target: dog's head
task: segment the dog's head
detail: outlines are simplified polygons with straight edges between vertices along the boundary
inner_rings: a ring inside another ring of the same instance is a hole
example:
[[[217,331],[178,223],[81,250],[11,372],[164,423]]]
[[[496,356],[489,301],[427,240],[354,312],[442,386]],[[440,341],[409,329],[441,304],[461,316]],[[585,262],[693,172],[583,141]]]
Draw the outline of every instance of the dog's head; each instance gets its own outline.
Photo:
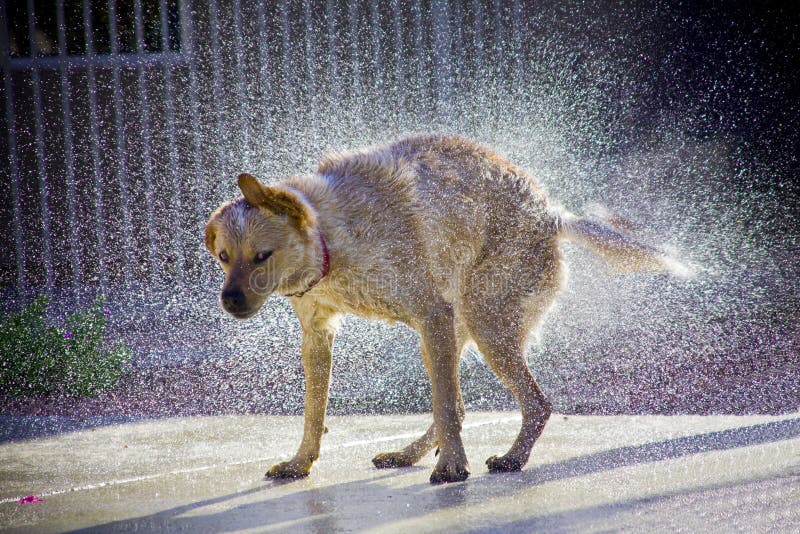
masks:
[[[257,312],[272,293],[289,293],[300,290],[319,273],[311,237],[316,227],[315,215],[297,194],[288,189],[264,186],[248,173],[238,176],[238,184],[244,197],[222,204],[211,216],[205,228],[205,244],[210,253],[217,259],[226,275],[220,298],[222,306],[229,314],[240,319],[250,318]]]

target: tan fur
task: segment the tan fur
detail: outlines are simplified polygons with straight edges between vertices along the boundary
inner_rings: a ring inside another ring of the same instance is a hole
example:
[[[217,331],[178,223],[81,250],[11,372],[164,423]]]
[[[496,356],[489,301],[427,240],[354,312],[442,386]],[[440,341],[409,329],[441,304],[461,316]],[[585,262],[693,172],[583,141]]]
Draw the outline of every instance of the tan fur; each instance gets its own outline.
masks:
[[[490,149],[459,137],[421,136],[358,152],[325,157],[313,174],[287,179],[267,188],[245,173],[238,180],[245,197],[222,205],[208,220],[205,243],[215,258],[226,252],[223,306],[240,319],[254,315],[271,293],[290,294],[305,291],[321,277],[324,253],[319,235],[323,236],[330,253],[330,273],[303,296],[290,299],[303,329],[302,360],[306,376],[305,430],[299,450],[291,460],[270,467],[268,477],[305,476],[318,456],[328,395],[333,339],[343,313],[406,323],[420,332],[423,361],[433,384],[433,424],[423,436],[402,450],[377,455],[373,460],[377,467],[411,466],[436,446],[441,450],[430,481],[447,482],[467,479],[469,469],[460,434],[464,411],[458,381],[458,359],[464,344],[474,341],[494,371],[519,401],[523,416],[522,429],[507,454],[487,460],[490,472],[522,469],[551,412],[550,405],[530,373],[525,360],[526,341],[554,301],[566,280],[558,240],[571,239],[589,246],[615,262],[658,271],[668,267],[661,252],[601,222],[585,220],[549,207],[544,192],[526,173]],[[256,265],[255,254],[271,251],[268,261]]]

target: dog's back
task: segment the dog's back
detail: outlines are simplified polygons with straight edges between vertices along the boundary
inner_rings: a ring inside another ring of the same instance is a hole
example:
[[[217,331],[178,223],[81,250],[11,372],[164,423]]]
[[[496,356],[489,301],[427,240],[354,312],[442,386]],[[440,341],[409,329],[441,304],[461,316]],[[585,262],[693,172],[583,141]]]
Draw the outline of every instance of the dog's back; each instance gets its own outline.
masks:
[[[330,156],[322,161],[316,172],[326,180],[334,197],[339,220],[348,225],[358,225],[359,247],[390,251],[386,258],[401,258],[405,266],[412,260],[423,259],[438,285],[456,291],[453,281],[460,280],[483,258],[525,254],[532,240],[554,245],[558,229],[549,210],[545,194],[534,180],[521,169],[486,147],[458,136],[419,136],[405,139],[392,144],[364,151]]]

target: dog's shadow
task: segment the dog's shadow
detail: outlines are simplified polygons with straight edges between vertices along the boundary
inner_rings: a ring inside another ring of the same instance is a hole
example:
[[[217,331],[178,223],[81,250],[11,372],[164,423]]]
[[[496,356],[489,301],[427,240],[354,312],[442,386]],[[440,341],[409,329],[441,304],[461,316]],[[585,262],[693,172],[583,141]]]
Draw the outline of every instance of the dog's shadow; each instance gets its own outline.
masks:
[[[529,469],[521,472],[498,475],[486,474],[475,476],[462,483],[438,486],[421,483],[406,485],[386,483],[413,470],[427,474],[427,468],[416,467],[387,471],[375,471],[376,476],[344,483],[312,488],[304,487],[295,492],[270,497],[270,489],[290,487],[302,479],[270,480],[262,486],[170,509],[146,516],[103,524],[79,532],[129,531],[138,530],[222,531],[265,528],[266,527],[329,532],[344,530],[377,528],[443,510],[460,508],[472,501],[481,502],[514,495],[520,491],[553,481],[588,475],[622,467],[680,458],[694,454],[725,450],[791,439],[800,437],[800,417],[784,420],[603,451]],[[186,513],[254,494],[262,494],[263,499],[204,515]]]

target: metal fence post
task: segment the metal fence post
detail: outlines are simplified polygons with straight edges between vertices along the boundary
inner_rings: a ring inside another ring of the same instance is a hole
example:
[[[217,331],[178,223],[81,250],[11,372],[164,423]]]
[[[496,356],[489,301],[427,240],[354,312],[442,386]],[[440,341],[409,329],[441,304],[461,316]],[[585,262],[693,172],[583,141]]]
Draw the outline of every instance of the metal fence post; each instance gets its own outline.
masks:
[[[181,211],[181,184],[178,169],[178,156],[176,144],[175,113],[174,91],[171,65],[167,61],[163,65],[163,73],[165,84],[165,103],[167,118],[168,160],[167,172],[170,178],[172,192],[170,205],[171,219],[173,223],[172,247],[175,258],[175,275],[178,285],[182,286],[184,282],[184,247],[182,238],[183,226],[180,221]],[[169,29],[166,10],[166,0],[159,0],[161,36],[161,47],[163,52],[170,51]]]
[[[35,121],[36,157],[39,182],[40,205],[42,220],[42,259],[45,269],[46,294],[52,295],[54,287],[54,279],[51,234],[51,221],[49,207],[48,177],[46,167],[46,156],[43,133],[43,118],[41,92],[41,82],[39,69],[35,62],[37,52],[36,33],[35,8],[33,0],[27,0],[28,16],[28,34],[30,50],[30,57],[32,64],[31,73],[33,93]]]
[[[197,69],[197,57],[194,34],[193,4],[192,0],[181,2],[182,42],[185,47],[185,53],[188,57],[189,71],[189,87],[190,115],[192,142],[192,167],[195,181],[194,186],[195,206],[199,223],[197,238],[196,257],[199,263],[199,275],[201,280],[205,280],[208,274],[207,264],[203,260],[204,249],[202,237],[205,225],[205,206],[204,185],[202,169],[202,152],[201,121],[199,95],[199,85]]]
[[[12,72],[9,67],[10,55],[10,49],[8,27],[8,16],[5,2],[0,1],[0,60],[2,64],[5,99],[5,108],[9,156],[9,165],[13,210],[13,227],[16,261],[16,288],[18,296],[22,297],[26,290],[26,285],[24,269],[25,263],[25,246],[22,230],[22,212],[20,192],[19,162],[17,152],[16,121],[14,106],[14,89],[11,77]]]
[[[67,185],[68,209],[70,228],[69,240],[71,272],[71,280],[73,293],[78,297],[79,287],[82,281],[82,269],[80,258],[79,226],[77,216],[75,175],[72,136],[72,112],[70,100],[71,96],[70,75],[70,70],[65,60],[66,56],[66,40],[65,36],[66,30],[63,0],[58,0],[56,8],[57,14],[58,51],[60,62],[59,66],[61,82],[61,95],[63,118],[63,135],[66,165],[65,174]]]
[[[133,282],[132,262],[131,257],[133,253],[132,244],[132,220],[131,216],[128,186],[128,176],[126,142],[124,129],[122,103],[122,93],[119,62],[114,61],[112,69],[113,77],[114,111],[114,118],[116,137],[117,167],[117,176],[119,184],[119,194],[123,219],[124,263],[124,277],[126,293],[131,289]],[[111,46],[111,54],[115,57],[119,55],[119,43],[117,27],[116,0],[108,0],[109,18],[109,27]]]

